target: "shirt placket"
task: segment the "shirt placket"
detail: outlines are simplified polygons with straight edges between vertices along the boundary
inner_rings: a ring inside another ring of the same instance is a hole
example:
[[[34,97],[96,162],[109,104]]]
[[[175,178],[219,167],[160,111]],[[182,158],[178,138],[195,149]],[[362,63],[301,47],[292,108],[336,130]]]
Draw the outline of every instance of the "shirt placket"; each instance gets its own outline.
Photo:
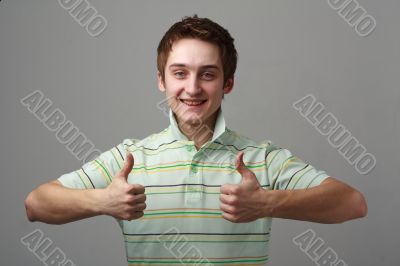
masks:
[[[202,182],[202,170],[199,164],[199,157],[200,153],[197,151],[195,146],[193,142],[187,144],[186,148],[189,154],[191,161],[188,171],[188,177],[187,184],[185,189],[186,191],[185,196],[186,204],[193,204],[201,200],[203,196],[203,186],[201,186]]]

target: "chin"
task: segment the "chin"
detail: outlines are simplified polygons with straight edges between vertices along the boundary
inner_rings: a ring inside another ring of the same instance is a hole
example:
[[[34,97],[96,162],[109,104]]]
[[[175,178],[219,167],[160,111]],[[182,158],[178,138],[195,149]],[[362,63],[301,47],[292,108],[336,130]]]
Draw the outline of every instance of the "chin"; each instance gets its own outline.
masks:
[[[197,126],[201,124],[204,120],[203,121],[201,114],[200,116],[196,114],[183,114],[183,116],[179,119],[184,123],[193,126]]]

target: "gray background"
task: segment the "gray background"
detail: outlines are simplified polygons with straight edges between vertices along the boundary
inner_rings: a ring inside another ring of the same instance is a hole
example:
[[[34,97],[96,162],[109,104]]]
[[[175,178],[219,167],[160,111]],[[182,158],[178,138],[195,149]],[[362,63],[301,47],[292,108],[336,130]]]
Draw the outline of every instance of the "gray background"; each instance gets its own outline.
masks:
[[[110,217],[97,217],[61,226],[27,222],[23,202],[27,194],[37,186],[78,168],[82,165],[31,112],[20,103],[20,99],[36,90],[41,90],[100,150],[105,151],[127,137],[143,138],[168,126],[168,119],[155,107],[163,98],[156,85],[156,47],[162,35],[172,23],[187,15],[198,14],[202,17],[209,17],[226,27],[235,38],[239,56],[239,62],[234,91],[225,98],[223,105],[224,115],[229,127],[255,140],[268,139],[287,148],[304,160],[357,188],[365,194],[369,208],[369,217],[337,225],[327,225],[278,219],[273,221],[270,265],[315,265],[308,256],[292,243],[292,238],[311,228],[349,265],[399,266],[399,177],[400,169],[398,155],[400,131],[399,48],[400,2],[393,0],[378,1],[362,0],[358,2],[377,20],[377,28],[367,37],[360,37],[325,1],[309,0],[231,1],[89,1],[108,20],[108,26],[100,36],[92,37],[55,1],[34,1],[2,0],[0,4],[0,112],[1,134],[0,143],[1,183],[0,204],[1,208],[0,255],[1,265],[44,265],[20,243],[20,238],[38,228],[77,265],[106,265],[121,266],[126,264],[123,242],[117,223]],[[361,175],[329,144],[327,140],[292,107],[292,103],[311,92],[378,160],[375,169],[367,175]]]

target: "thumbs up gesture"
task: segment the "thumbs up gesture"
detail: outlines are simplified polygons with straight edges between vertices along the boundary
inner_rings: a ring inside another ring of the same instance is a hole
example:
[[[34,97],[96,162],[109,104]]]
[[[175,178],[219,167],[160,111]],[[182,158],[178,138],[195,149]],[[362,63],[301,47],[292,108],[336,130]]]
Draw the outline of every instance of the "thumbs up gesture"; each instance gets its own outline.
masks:
[[[236,223],[250,222],[265,216],[263,213],[263,208],[264,204],[263,200],[267,191],[261,187],[254,173],[246,167],[243,161],[244,152],[240,152],[236,157],[235,163],[236,169],[242,177],[240,184],[226,184],[221,186],[220,193],[220,208],[222,212],[222,216],[227,220]]]
[[[134,164],[134,159],[132,153],[127,153],[126,160],[122,168],[113,178],[111,183],[104,191],[104,199],[101,213],[112,216],[118,219],[129,220],[137,219],[143,216],[143,211],[146,207],[145,201],[146,197],[144,193],[146,188],[139,184],[130,184],[127,182],[128,176],[132,169]]]

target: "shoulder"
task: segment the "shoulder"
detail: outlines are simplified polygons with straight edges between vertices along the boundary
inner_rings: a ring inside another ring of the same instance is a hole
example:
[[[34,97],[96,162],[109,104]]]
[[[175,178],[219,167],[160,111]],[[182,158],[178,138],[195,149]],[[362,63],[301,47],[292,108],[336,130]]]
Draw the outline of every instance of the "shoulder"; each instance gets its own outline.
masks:
[[[274,146],[273,142],[271,140],[267,139],[260,141],[256,141],[234,130],[227,128],[226,142],[230,143],[234,143],[241,146],[250,146],[262,148],[270,147]]]
[[[255,149],[263,151],[267,153],[280,149],[279,147],[274,144],[271,140],[267,139],[262,140],[260,141],[256,141],[242,134],[241,134],[234,130],[230,129],[227,128],[227,132],[225,140],[225,144],[228,145],[234,145],[238,150],[249,149]]]
[[[118,145],[126,151],[133,151],[139,149],[147,148],[150,149],[154,149],[160,146],[161,145],[173,141],[168,133],[169,128],[166,128],[160,132],[156,133],[154,133],[142,139],[132,138],[126,138]]]

